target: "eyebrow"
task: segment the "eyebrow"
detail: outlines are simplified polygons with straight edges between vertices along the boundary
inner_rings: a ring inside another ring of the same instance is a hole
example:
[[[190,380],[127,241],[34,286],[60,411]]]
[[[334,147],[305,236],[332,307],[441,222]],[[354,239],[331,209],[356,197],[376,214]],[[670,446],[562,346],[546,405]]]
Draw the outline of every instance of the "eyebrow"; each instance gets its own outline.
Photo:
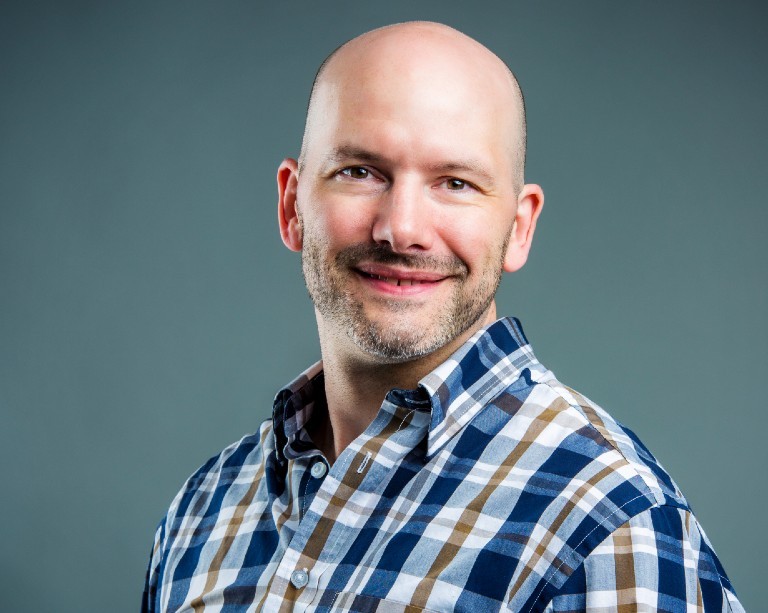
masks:
[[[483,165],[474,160],[469,159],[467,160],[462,160],[435,164],[428,167],[430,171],[443,174],[460,173],[468,173],[478,178],[482,182],[484,187],[491,190],[495,185],[495,181],[493,175],[485,169]]]
[[[347,145],[342,145],[332,150],[323,160],[323,165],[326,166],[347,161],[352,159],[368,163],[379,163],[386,161],[384,157],[359,147]]]
[[[434,173],[448,174],[455,173],[469,173],[478,178],[486,188],[491,189],[496,185],[493,175],[479,161],[472,159],[450,161],[434,163],[427,166],[427,170]],[[349,145],[341,145],[330,152],[323,160],[323,167],[352,160],[367,163],[375,164],[388,163],[388,158],[360,147]]]

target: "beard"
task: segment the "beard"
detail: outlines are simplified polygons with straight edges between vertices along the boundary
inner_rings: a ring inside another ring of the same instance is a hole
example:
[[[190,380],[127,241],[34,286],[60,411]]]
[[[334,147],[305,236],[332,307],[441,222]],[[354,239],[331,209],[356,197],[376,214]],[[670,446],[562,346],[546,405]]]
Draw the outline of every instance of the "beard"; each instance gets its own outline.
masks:
[[[487,310],[492,302],[501,279],[503,262],[508,240],[488,257],[477,281],[471,285],[468,266],[456,256],[407,255],[394,252],[388,246],[375,243],[356,244],[342,250],[332,257],[328,256],[327,240],[305,232],[302,254],[302,269],[309,294],[318,312],[327,320],[343,331],[364,352],[378,359],[394,363],[408,361],[434,352],[457,338],[477,322]],[[441,282],[453,284],[453,291],[447,300],[432,298],[432,305],[423,300],[367,297],[365,301],[354,295],[353,288],[356,282],[354,269],[359,262],[375,263],[433,272],[449,278]],[[375,302],[379,313],[376,318],[366,311],[366,302]],[[428,321],[424,320],[426,312],[431,312]]]

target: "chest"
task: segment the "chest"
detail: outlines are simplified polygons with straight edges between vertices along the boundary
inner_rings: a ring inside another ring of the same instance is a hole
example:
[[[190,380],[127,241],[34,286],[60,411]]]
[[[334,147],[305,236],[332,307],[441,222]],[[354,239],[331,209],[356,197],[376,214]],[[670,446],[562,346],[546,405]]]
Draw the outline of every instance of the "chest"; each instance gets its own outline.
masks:
[[[282,475],[277,465],[268,466],[261,477],[229,488],[216,511],[193,525],[178,526],[165,567],[175,572],[162,583],[171,589],[163,595],[170,610],[201,610],[254,611],[478,611],[506,610],[511,602],[534,603],[548,581],[559,578],[552,570],[552,561],[562,552],[562,535],[551,531],[552,523],[568,511],[554,493],[563,486],[541,475],[532,480],[526,465],[507,448],[507,459],[494,456],[493,461],[449,453],[428,460],[414,448],[398,457],[363,446],[330,468],[319,455],[292,462]]]

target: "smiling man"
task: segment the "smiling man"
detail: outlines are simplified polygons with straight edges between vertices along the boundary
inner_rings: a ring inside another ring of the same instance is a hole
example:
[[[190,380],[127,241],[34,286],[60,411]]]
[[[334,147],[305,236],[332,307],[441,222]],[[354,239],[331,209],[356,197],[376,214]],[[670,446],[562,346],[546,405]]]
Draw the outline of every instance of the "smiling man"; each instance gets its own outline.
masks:
[[[278,169],[279,225],[285,246],[301,253],[306,284],[315,307],[322,359],[277,394],[272,421],[206,463],[182,488],[157,532],[143,601],[145,611],[415,611],[742,610],[721,565],[679,489],[640,442],[601,409],[561,383],[535,357],[517,319],[497,318],[494,298],[502,273],[516,271],[525,263],[543,203],[542,189],[524,182],[525,118],[519,85],[504,63],[479,43],[444,25],[417,22],[381,28],[348,42],[323,63],[313,86],[300,160],[286,159]]]

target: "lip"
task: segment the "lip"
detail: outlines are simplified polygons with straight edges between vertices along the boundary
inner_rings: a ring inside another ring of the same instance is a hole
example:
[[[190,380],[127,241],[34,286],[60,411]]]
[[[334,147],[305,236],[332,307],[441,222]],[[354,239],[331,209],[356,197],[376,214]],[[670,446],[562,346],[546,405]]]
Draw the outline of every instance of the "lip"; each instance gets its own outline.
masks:
[[[366,285],[386,294],[395,295],[412,295],[421,294],[435,289],[450,276],[430,271],[425,271],[397,268],[389,266],[370,263],[365,263],[354,266],[353,270]]]

